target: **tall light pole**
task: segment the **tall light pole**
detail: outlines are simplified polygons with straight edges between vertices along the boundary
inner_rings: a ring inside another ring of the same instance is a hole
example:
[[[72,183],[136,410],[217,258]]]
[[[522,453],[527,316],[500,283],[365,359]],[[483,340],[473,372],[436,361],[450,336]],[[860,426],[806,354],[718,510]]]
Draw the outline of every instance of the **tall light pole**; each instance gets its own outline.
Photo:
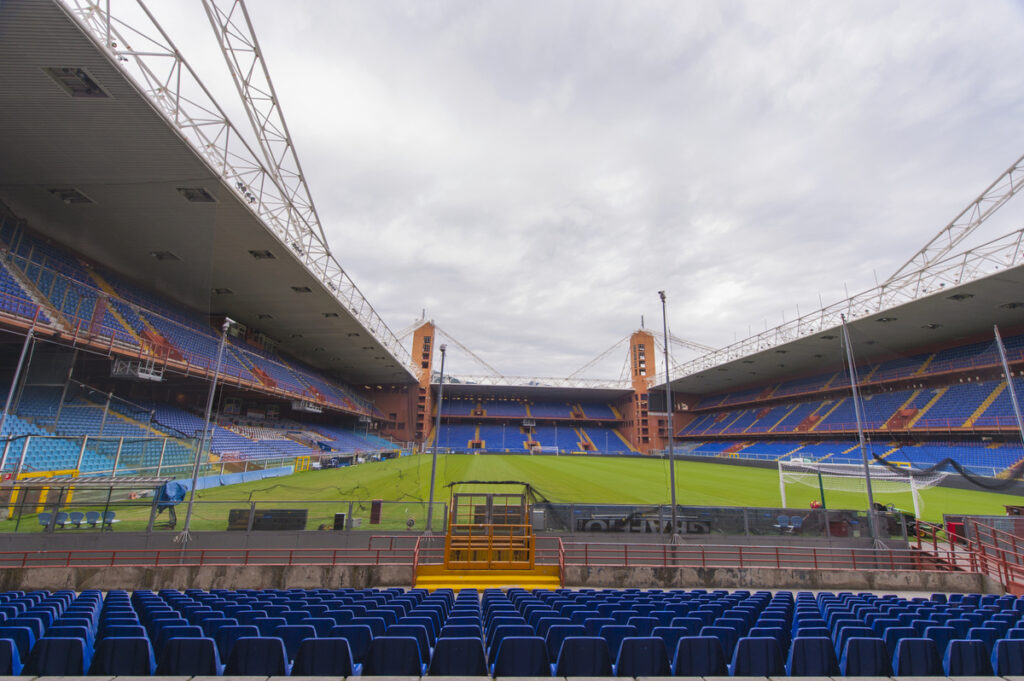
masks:
[[[204,427],[200,438],[192,473],[190,494],[184,526],[182,531],[174,540],[181,543],[183,549],[190,540],[190,522],[192,516],[199,470],[209,431],[216,389],[221,368],[228,330],[235,322],[226,316],[222,325],[222,332],[217,355],[214,372],[209,391],[205,414]],[[212,434],[210,440],[212,446]]]
[[[669,351],[669,336],[667,328],[666,298],[665,290],[658,292],[662,304],[664,343],[665,385],[666,417],[666,425],[670,471],[671,511],[672,539],[673,543],[678,542],[680,537],[678,527],[676,489],[676,481],[674,464],[673,425],[673,404],[670,378]]]
[[[440,344],[441,362],[439,382],[437,414],[435,424],[435,432],[433,449],[429,495],[426,524],[426,535],[432,534],[432,522],[435,493],[434,489],[435,485],[438,451],[440,435],[441,415],[443,403],[443,389],[445,358],[447,349],[446,344]]]

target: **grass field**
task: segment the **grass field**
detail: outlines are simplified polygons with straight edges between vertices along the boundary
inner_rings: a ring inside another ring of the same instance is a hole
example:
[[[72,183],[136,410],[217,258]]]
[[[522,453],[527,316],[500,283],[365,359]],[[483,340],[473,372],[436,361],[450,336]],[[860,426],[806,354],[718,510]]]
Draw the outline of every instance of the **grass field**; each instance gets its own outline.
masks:
[[[669,464],[666,460],[604,457],[565,457],[510,455],[440,455],[434,497],[441,502],[448,499],[447,483],[466,480],[527,482],[547,501],[558,503],[669,504]],[[420,455],[346,468],[301,473],[284,478],[201,491],[199,498],[208,501],[245,500],[381,500],[408,502],[426,501],[429,495],[431,456]],[[781,504],[777,470],[704,462],[676,461],[677,501],[680,505],[709,506],[755,506],[776,507]],[[943,513],[1004,514],[1003,504],[1012,503],[1015,497],[982,491],[934,488],[922,491],[923,519],[940,521]],[[867,505],[864,494],[828,492],[826,499],[829,508],[864,509]],[[811,501],[820,498],[817,489],[792,484],[787,487],[788,506],[807,509]],[[876,495],[877,500],[908,510],[913,509],[910,493]]]
[[[312,471],[256,482],[199,491],[192,528],[196,530],[225,530],[230,509],[247,509],[253,501],[261,508],[308,508],[307,530],[332,525],[335,513],[345,513],[362,521],[366,530],[371,500],[394,502],[384,504],[382,522],[373,528],[380,530],[404,529],[407,519],[414,518],[417,530],[423,528],[429,491],[431,456],[419,455],[331,470]],[[449,481],[520,481],[529,483],[541,499],[556,503],[633,504],[669,504],[669,462],[659,459],[506,455],[440,455],[434,499],[445,503],[449,497]],[[707,462],[680,461],[676,463],[677,503],[689,506],[730,506],[779,507],[780,499],[777,470]],[[961,514],[1004,515],[1003,504],[1015,502],[1016,497],[977,490],[937,488],[922,491],[923,519],[938,522],[944,513]],[[150,516],[150,501],[141,499],[136,505],[117,505],[118,530],[144,530]],[[861,510],[867,507],[865,494],[827,492],[827,507]],[[793,484],[787,486],[788,507],[807,509],[811,501],[819,498],[817,489]],[[910,494],[877,494],[875,499],[909,511],[913,508]],[[40,529],[33,519],[22,519],[21,532]],[[183,525],[185,504],[178,507],[178,530]],[[435,508],[435,529],[440,529],[441,509]]]

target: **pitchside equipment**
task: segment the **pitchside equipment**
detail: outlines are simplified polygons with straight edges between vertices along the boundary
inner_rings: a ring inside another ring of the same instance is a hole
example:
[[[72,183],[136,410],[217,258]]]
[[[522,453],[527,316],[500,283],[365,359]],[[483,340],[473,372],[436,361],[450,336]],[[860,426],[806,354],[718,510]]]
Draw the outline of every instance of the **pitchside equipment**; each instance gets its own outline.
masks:
[[[787,507],[786,483],[796,483],[821,490],[866,493],[866,479],[864,466],[857,464],[830,464],[796,460],[792,461],[779,461],[779,481],[782,506]],[[871,484],[876,494],[911,492],[915,516],[920,517],[923,506],[919,492],[938,484],[950,473],[940,472],[924,472],[877,465],[870,465]]]

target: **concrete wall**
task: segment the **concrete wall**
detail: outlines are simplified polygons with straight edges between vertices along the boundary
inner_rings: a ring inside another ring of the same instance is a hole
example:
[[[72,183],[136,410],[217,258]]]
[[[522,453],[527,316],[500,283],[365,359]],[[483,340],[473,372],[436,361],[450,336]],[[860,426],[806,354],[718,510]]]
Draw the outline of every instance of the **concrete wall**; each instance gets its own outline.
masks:
[[[76,568],[46,567],[0,569],[0,590],[63,589],[84,590],[187,588],[209,589],[214,588],[325,588],[410,587],[412,579],[411,566],[397,565],[374,566],[228,566],[206,567],[184,566]]]
[[[590,566],[565,566],[566,585],[574,587],[605,588],[714,588],[891,591],[958,592],[1004,594],[1003,586],[985,576],[966,573],[905,571],[872,571],[756,568],[657,568]]]
[[[109,589],[212,588],[319,588],[412,586],[412,569],[406,565],[382,565],[378,566],[230,566],[204,567],[188,566],[73,568],[55,567],[13,568],[0,570],[0,590],[65,589]],[[566,586],[580,588],[715,588],[896,591],[1003,593],[1001,585],[984,576],[974,574],[909,571],[873,571],[754,568],[653,568],[598,566],[567,566],[565,570]]]

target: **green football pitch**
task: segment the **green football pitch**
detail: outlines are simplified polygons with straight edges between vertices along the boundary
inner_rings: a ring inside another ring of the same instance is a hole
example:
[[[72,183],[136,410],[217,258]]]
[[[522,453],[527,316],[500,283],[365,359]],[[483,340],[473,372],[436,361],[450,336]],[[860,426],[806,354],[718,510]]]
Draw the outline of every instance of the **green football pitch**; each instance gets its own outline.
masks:
[[[434,499],[446,502],[449,482],[474,481],[519,481],[529,483],[541,499],[556,503],[636,504],[669,504],[669,462],[659,459],[572,456],[568,457],[516,455],[439,455]],[[204,501],[284,501],[362,501],[375,500],[413,502],[428,500],[431,456],[418,455],[338,469],[304,472],[282,478],[204,490],[197,497]],[[725,506],[778,507],[781,503],[777,470],[708,462],[676,461],[677,503],[690,506]],[[943,513],[958,514],[1004,515],[1003,504],[1012,503],[1015,497],[981,490],[966,490],[938,487],[921,491],[924,520],[941,521]],[[826,503],[829,508],[866,509],[866,494],[826,490]],[[812,501],[820,498],[818,489],[790,483],[787,487],[788,507],[807,509]],[[913,509],[910,493],[876,494],[876,500],[906,510]]]

